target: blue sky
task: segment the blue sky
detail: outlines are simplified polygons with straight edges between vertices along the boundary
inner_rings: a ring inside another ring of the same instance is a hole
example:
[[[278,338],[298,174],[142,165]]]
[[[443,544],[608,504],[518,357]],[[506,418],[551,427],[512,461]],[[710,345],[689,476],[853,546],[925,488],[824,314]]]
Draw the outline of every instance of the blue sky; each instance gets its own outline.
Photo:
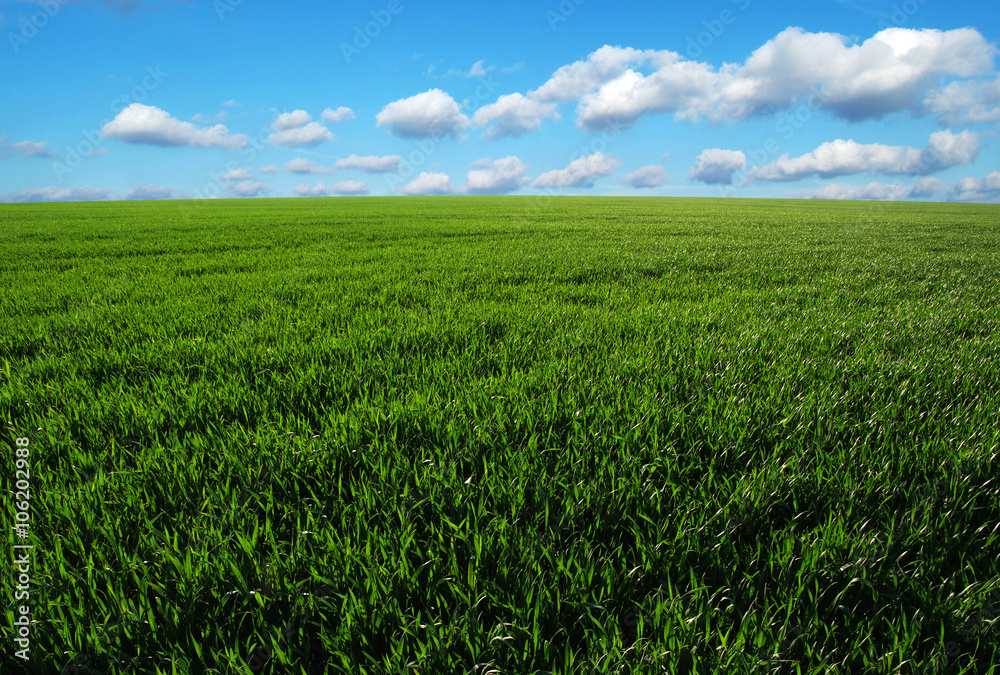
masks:
[[[389,0],[355,3],[308,0],[289,4],[246,0],[0,0],[0,201],[415,194],[560,194],[851,198],[1000,202],[1000,81],[997,70],[1000,21],[995,2],[944,2],[940,0],[714,0],[698,3],[641,3],[630,0],[556,0],[537,2]]]

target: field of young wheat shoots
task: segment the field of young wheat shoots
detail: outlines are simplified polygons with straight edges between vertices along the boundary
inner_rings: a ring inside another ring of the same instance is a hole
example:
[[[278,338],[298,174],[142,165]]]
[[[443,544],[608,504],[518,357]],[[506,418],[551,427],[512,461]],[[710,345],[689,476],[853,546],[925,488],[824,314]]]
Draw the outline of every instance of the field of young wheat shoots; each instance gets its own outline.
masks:
[[[3,565],[2,672],[45,673],[844,673],[987,673],[1000,652],[1000,206],[946,204],[617,198],[441,197],[0,205],[0,431],[5,557],[29,553],[30,601],[15,600],[19,569]],[[20,606],[30,604],[30,660],[16,657]],[[17,466],[30,468],[30,494],[18,497]],[[17,503],[29,500],[30,521],[17,520]]]

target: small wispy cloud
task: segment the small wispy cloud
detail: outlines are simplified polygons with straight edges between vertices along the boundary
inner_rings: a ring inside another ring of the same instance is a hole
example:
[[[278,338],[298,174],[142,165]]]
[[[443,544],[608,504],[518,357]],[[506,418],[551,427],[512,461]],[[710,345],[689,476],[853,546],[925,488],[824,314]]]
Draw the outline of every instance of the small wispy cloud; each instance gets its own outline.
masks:
[[[286,168],[290,173],[299,174],[332,174],[334,170],[320,165],[310,160],[303,158],[298,158],[290,161],[286,164]]]
[[[66,188],[50,187],[34,189],[26,189],[5,195],[0,196],[0,202],[51,202],[74,201],[100,201],[121,198],[118,194],[103,188],[95,188],[88,185]]]
[[[355,114],[351,108],[345,106],[341,106],[335,109],[327,108],[323,111],[321,116],[324,121],[334,123],[338,123],[350,120],[355,119]]]
[[[0,158],[16,157],[21,158],[53,158],[58,156],[47,148],[47,142],[20,141],[8,144],[6,136],[0,136]]]
[[[161,187],[150,184],[144,184],[131,187],[125,198],[128,200],[154,200],[177,199],[187,199],[191,197],[188,194],[170,187]]]
[[[446,71],[445,75],[450,76],[469,77],[467,78],[482,77],[494,68],[492,66],[488,67],[484,66],[484,60],[479,60],[473,64],[468,71],[463,71],[451,68]]]

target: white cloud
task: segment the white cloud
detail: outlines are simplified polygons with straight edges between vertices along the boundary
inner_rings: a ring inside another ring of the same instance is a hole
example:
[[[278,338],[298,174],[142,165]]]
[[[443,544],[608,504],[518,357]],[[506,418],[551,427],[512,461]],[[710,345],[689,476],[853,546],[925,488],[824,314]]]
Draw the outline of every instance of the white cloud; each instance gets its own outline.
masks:
[[[838,140],[822,144],[814,151],[793,159],[785,155],[770,164],[752,168],[749,174],[752,179],[766,181],[792,181],[815,175],[825,178],[867,172],[894,175],[927,175],[954,166],[973,162],[978,156],[980,146],[977,134],[967,131],[955,134],[948,129],[931,134],[927,148],[921,150],[906,146],[890,146],[879,144],[859,144],[852,140]]]
[[[239,105],[237,101],[234,99],[230,99],[223,102],[223,106],[226,107],[234,107]]]
[[[286,163],[286,168],[290,173],[299,174],[329,174],[334,172],[334,170],[320,165],[310,160],[303,158],[297,158]]]
[[[376,115],[377,127],[388,127],[392,133],[405,138],[418,138],[456,136],[469,126],[470,122],[469,118],[463,115],[459,106],[452,97],[436,88],[408,98],[401,99],[388,104]]]
[[[618,78],[602,84],[596,91],[582,95],[577,108],[579,126],[588,131],[597,131],[608,128],[627,127],[635,123],[642,116],[649,113],[677,113],[680,118],[696,119],[706,106],[701,100],[710,92],[716,78],[708,64],[684,60],[675,54],[661,58],[663,66],[652,75],[646,76],[629,68]]]
[[[76,201],[100,201],[113,199],[120,196],[106,189],[93,187],[87,185],[68,188],[49,187],[38,189],[27,189],[5,195],[0,198],[1,202],[53,202]]]
[[[0,136],[0,158],[12,157],[29,158],[56,158],[56,154],[47,149],[47,142],[22,141],[8,144],[5,136]]]
[[[575,99],[605,83],[623,75],[630,65],[646,62],[660,54],[670,54],[670,52],[657,52],[653,50],[640,50],[605,45],[589,55],[586,59],[559,68],[544,85],[529,93],[530,97],[543,101],[567,101]]]
[[[335,109],[327,108],[322,112],[321,118],[325,121],[333,123],[338,123],[354,119],[355,115],[351,108],[343,106],[341,106]]]
[[[402,188],[403,193],[410,195],[435,195],[450,194],[455,191],[450,182],[450,177],[444,173],[435,173],[421,172],[417,178]]]
[[[327,128],[316,122],[312,122],[302,126],[278,131],[270,135],[269,140],[271,144],[293,147],[300,147],[304,146],[315,147],[325,142],[334,140],[334,136]]]
[[[355,169],[372,173],[382,173],[397,170],[401,165],[403,160],[399,155],[390,155],[381,157],[375,156],[366,156],[362,157],[353,154],[346,158],[338,159],[334,165],[339,169]]]
[[[994,171],[987,175],[980,185],[980,188],[992,192],[1000,192],[1000,172]]]
[[[972,77],[991,70],[996,49],[980,33],[970,28],[943,31],[931,29],[917,30],[889,27],[860,45],[831,49],[829,53],[813,54],[809,65],[824,68],[826,76],[823,81],[825,103],[838,116],[850,120],[878,118],[887,113],[907,108],[921,101],[927,91],[935,86],[938,79],[945,76]],[[784,58],[806,57],[809,44],[801,40],[800,49],[791,54],[779,54],[774,65],[785,64]]]
[[[923,177],[908,187],[895,184],[885,184],[875,181],[859,187],[832,183],[800,195],[804,198],[824,199],[885,200],[891,201],[926,197],[947,192],[948,199],[953,201],[995,203],[1000,203],[1000,170],[988,174],[985,178],[967,177],[960,180],[950,186],[936,177]]]
[[[924,106],[927,111],[939,115],[939,123],[945,126],[960,124],[993,123],[1000,121],[1000,76],[990,81],[967,81],[953,82],[940,89],[929,92],[924,101]]]
[[[220,124],[207,128],[198,128],[194,124],[177,120],[161,109],[133,102],[102,128],[103,137],[120,140],[128,143],[167,146],[216,147],[230,150],[237,150],[246,146],[248,142],[247,136],[243,134],[230,135],[226,126]]]
[[[477,126],[484,127],[498,120],[498,125],[485,134],[484,138],[518,137],[526,132],[538,129],[544,118],[559,119],[555,103],[543,102],[529,98],[519,93],[500,96],[496,102],[482,107],[475,112],[473,119]]]
[[[269,194],[274,192],[273,188],[260,182],[252,181],[244,181],[229,186],[228,191],[230,194],[240,197],[253,197],[264,194]]]
[[[318,183],[312,186],[307,183],[303,183],[297,186],[294,190],[295,194],[301,196],[311,196],[316,197],[320,196],[341,195],[365,195],[370,193],[370,190],[366,183],[355,181],[340,181],[330,187],[322,183]]]
[[[979,202],[1000,203],[1000,171],[993,171],[983,179],[972,177],[963,178],[952,187],[949,198],[958,201]]]
[[[449,76],[474,77],[483,77],[487,75],[489,71],[493,69],[493,66],[487,67],[484,66],[484,60],[479,60],[472,65],[469,71],[461,71],[454,69],[449,69],[445,74]]]
[[[732,184],[735,173],[746,169],[746,157],[743,152],[720,149],[706,149],[698,157],[695,164],[691,169],[689,174],[691,178],[707,184]]]
[[[623,182],[634,188],[655,188],[660,187],[668,183],[668,173],[662,166],[656,165],[648,165],[623,176]]]
[[[904,110],[918,112],[930,105],[924,101],[943,78],[968,78],[991,72],[996,48],[973,28],[949,30],[889,28],[858,44],[841,35],[832,33],[811,33],[791,26],[752,53],[743,64],[727,63],[718,68],[684,58],[676,52],[604,46],[580,61],[559,68],[543,86],[527,94],[538,101],[565,101],[577,99],[578,126],[589,131],[632,124],[645,115],[673,113],[677,118],[694,121],[704,117],[715,122],[731,121],[790,108],[811,97],[816,106],[847,120],[877,119],[889,113]],[[992,108],[978,114],[992,115]]]
[[[752,54],[744,66],[737,68],[730,74],[720,71],[722,86],[715,89],[719,102],[714,111],[726,118],[740,117],[777,108],[789,108],[820,87],[819,105],[847,120],[877,119],[891,112],[918,108],[926,95],[942,77],[971,77],[991,70],[995,50],[978,31],[966,28],[951,30],[888,28],[859,44],[850,44],[847,37],[832,33],[808,33],[799,28],[788,28]]]
[[[239,168],[221,175],[221,180],[229,182],[229,181],[252,180],[250,169],[246,168]]]
[[[844,186],[835,183],[824,186],[816,190],[804,193],[801,197],[808,199],[862,200],[899,201],[909,196],[910,190],[902,186],[894,184],[885,184],[878,182],[873,182],[861,187]]]
[[[278,131],[303,127],[312,121],[312,119],[308,112],[302,109],[279,115],[273,124],[273,128]]]
[[[490,162],[485,168],[469,171],[466,180],[466,191],[475,194],[504,194],[512,192],[530,182],[530,178],[525,175],[526,166],[517,156],[509,156],[505,158]]]
[[[370,189],[366,183],[358,181],[346,180],[337,182],[333,187],[333,191],[337,194],[344,195],[362,195],[370,193]]]
[[[914,197],[930,196],[936,194],[942,193],[948,190],[948,185],[936,177],[925,177],[918,180],[910,190],[909,196]]]
[[[307,183],[302,183],[294,188],[293,193],[299,196],[312,197],[318,197],[329,196],[332,190],[322,183],[318,183],[314,186]]]
[[[271,165],[267,165],[260,168],[259,171],[262,173],[266,173],[273,174],[280,173],[280,169],[278,167]]]
[[[155,200],[178,199],[189,199],[190,195],[170,187],[160,187],[150,184],[143,184],[130,188],[125,198],[129,200]]]
[[[315,147],[325,142],[334,140],[335,136],[322,124],[314,122],[307,111],[299,109],[278,116],[272,126],[276,131],[270,135],[269,140],[271,144],[292,147]],[[323,114],[325,120],[330,112],[331,114],[336,114],[328,108]],[[349,114],[349,109],[344,108],[348,112]]]
[[[954,135],[949,129],[930,134],[928,145],[921,153],[920,161],[915,164],[908,173],[928,174],[951,167],[974,162],[978,155],[980,149],[979,136],[973,132],[965,131]]]
[[[620,161],[604,153],[598,152],[591,155],[582,157],[571,162],[565,169],[548,171],[537,178],[533,184],[537,187],[591,187],[596,179],[610,174],[622,166]]]

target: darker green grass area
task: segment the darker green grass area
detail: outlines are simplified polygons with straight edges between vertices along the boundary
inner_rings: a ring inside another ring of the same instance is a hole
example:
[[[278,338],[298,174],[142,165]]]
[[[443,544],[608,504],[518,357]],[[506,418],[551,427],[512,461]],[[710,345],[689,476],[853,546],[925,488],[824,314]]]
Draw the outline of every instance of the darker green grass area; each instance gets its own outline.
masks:
[[[0,407],[7,549],[14,544],[14,439],[30,439],[31,661],[16,660],[12,629],[19,605],[4,571],[3,672],[82,673],[985,673],[1000,662],[1000,305],[1000,208],[990,205],[634,198],[442,197],[0,205]]]

